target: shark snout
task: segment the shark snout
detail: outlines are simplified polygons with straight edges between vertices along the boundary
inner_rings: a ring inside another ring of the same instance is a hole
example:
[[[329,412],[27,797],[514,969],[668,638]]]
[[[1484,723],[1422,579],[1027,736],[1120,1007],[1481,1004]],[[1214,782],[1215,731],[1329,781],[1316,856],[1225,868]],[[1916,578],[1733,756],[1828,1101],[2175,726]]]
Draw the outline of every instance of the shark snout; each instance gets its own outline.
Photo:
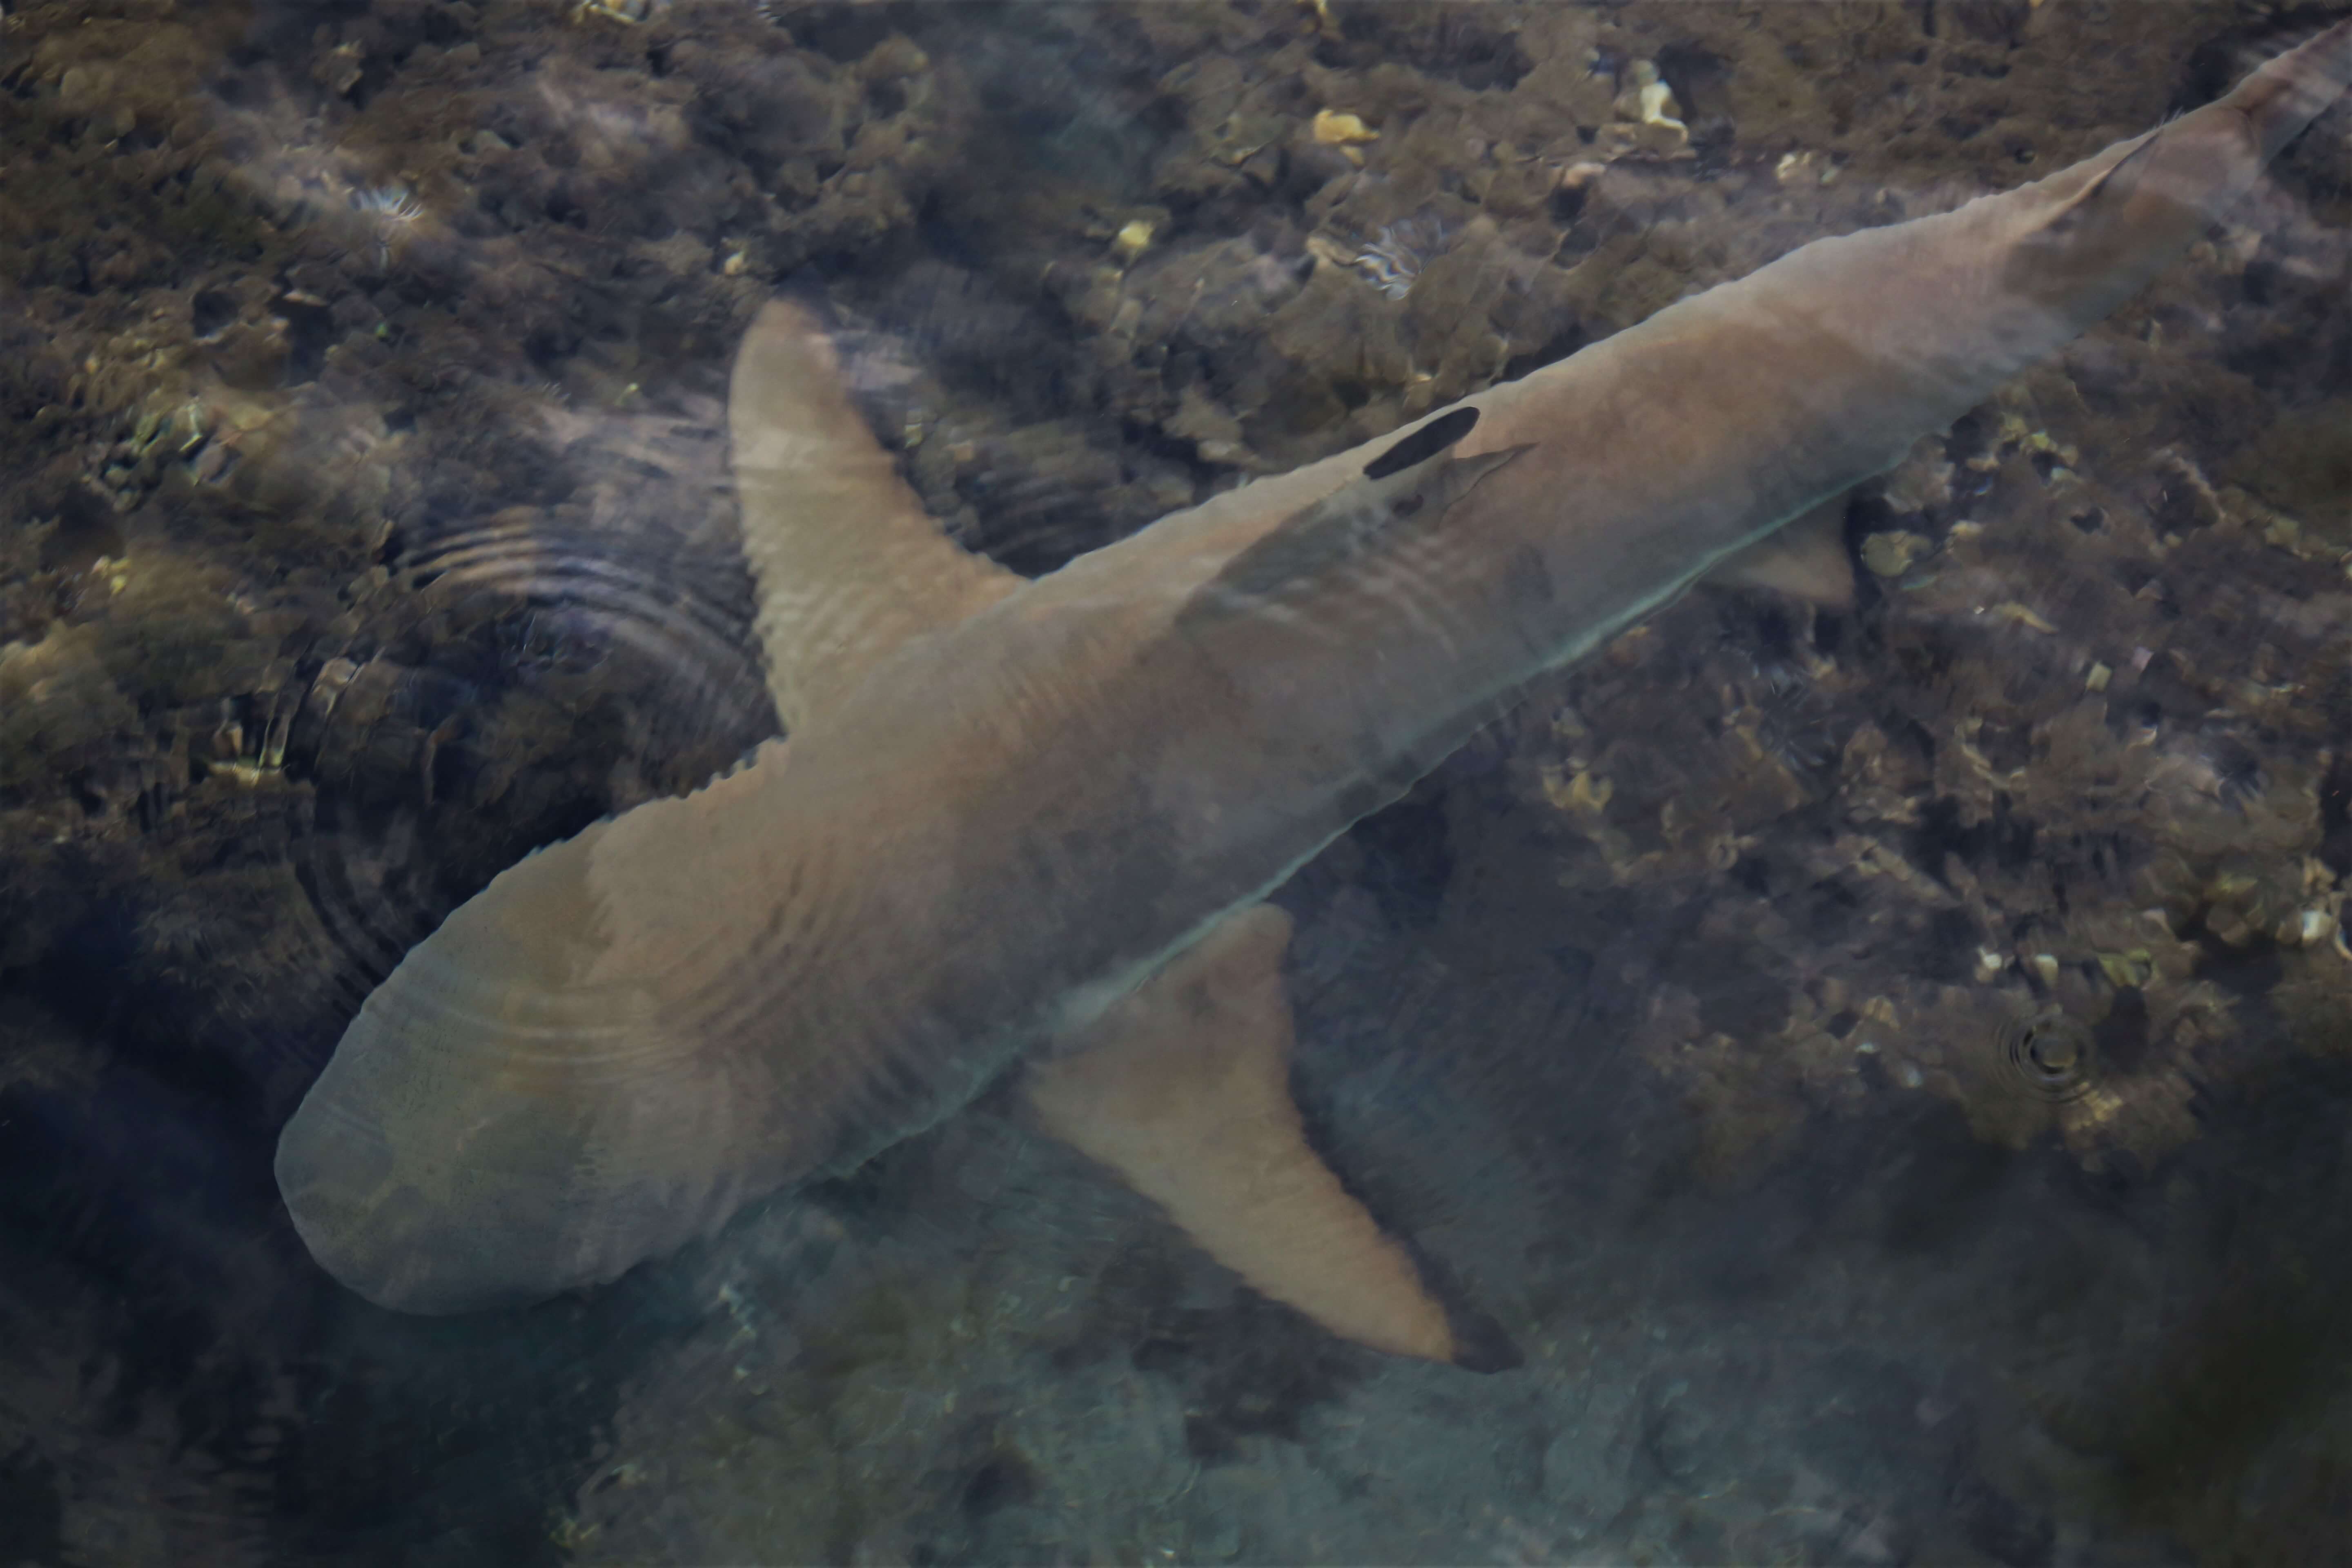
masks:
[[[275,1163],[276,1177],[297,1231],[316,1261],[340,1283],[378,1306],[403,1312],[445,1315],[518,1306],[545,1295],[545,1233],[500,1220],[498,1207],[448,1202],[404,1174],[381,1128],[346,1114],[314,1094],[282,1131]]]

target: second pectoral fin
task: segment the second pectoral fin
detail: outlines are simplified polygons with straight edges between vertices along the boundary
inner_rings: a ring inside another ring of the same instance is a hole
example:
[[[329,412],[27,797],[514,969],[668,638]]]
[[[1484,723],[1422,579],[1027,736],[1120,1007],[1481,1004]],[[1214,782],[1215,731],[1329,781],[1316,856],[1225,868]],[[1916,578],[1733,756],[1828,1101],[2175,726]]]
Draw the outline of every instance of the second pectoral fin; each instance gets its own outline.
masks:
[[[1484,1356],[1458,1341],[1444,1308],[1431,1295],[1411,1257],[1344,1188],[1307,1142],[1287,1081],[1293,1024],[1279,970],[1291,923],[1281,910],[1262,904],[1235,913],[1098,1019],[1062,1055],[1029,1066],[1024,1089],[1045,1129],[1107,1166],[1163,1208],[1202,1248],[1263,1293],[1294,1307],[1339,1335],[1391,1353],[1475,1366]]]
[[[780,299],[763,306],[744,336],[731,376],[729,419],[743,552],[758,591],[756,623],[779,715],[790,731],[841,701],[868,670],[913,638],[953,626],[1016,590],[1020,576],[954,543],[941,531],[856,410],[832,341],[813,309]]]

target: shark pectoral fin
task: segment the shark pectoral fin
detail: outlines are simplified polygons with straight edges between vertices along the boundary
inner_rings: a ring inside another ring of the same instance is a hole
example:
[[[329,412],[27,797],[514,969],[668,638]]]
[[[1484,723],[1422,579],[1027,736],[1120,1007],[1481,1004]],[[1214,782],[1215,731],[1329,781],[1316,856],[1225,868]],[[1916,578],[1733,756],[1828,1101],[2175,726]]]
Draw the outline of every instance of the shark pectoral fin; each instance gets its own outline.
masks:
[[[729,416],[745,554],[759,589],[756,627],[768,660],[771,691],[788,730],[797,727],[903,642],[964,619],[1020,586],[1021,577],[958,546],[940,532],[852,405],[829,338],[808,310],[779,300],[763,307],[742,341],[733,372]]]
[[[1703,581],[1722,585],[1760,588],[1789,595],[1826,609],[1851,609],[1855,596],[1855,578],[1843,534],[1848,493],[1841,492],[1726,560]]]
[[[1293,1026],[1279,969],[1292,923],[1283,911],[1263,904],[1234,914],[1089,1026],[1071,1054],[1031,1063],[1024,1093],[1046,1131],[1114,1170],[1168,1213],[1203,1249],[1263,1293],[1296,1308],[1334,1333],[1387,1352],[1454,1363],[1462,1353],[1444,1307],[1430,1295],[1410,1257],[1347,1191],[1307,1143],[1287,1082]]]

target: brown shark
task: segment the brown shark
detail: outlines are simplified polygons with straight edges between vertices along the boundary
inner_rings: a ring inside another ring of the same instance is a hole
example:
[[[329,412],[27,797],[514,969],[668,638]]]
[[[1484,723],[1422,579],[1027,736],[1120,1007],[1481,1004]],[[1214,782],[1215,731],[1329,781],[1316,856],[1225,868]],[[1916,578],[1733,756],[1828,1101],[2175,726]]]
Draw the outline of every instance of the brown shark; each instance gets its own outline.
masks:
[[[2268,63],[2222,100],[2032,184],[1935,216],[1815,243],[1519,381],[1490,389],[1383,441],[1223,494],[1032,583],[961,552],[940,535],[846,401],[825,339],[796,308],[767,307],[741,347],[730,411],[746,551],[762,592],[759,626],[788,738],[694,795],[642,805],[521,861],[454,914],[371,995],[279,1142],[278,1177],[299,1229],[320,1264],[371,1300],[415,1312],[467,1311],[597,1283],[715,1230],[748,1200],[858,1161],[955,1111],[1011,1068],[1043,1126],[1122,1173],[1242,1278],[1349,1338],[1400,1354],[1495,1365],[1307,1144],[1286,1084],[1290,1023],[1279,971],[1288,923],[1264,898],[1353,822],[1395,798],[1537,675],[1571,661],[1715,572],[1843,592],[1843,557],[1816,543],[1773,560],[1763,546],[2112,310],[2177,258],[2352,78],[2352,22]]]

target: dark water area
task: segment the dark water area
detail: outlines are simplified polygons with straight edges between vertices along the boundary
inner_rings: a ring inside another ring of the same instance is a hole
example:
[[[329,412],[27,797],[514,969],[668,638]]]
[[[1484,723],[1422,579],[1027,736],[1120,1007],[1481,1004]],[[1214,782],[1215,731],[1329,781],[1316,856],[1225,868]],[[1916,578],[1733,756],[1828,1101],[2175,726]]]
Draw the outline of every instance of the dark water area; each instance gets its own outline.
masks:
[[[778,732],[729,462],[729,364],[761,303],[782,294],[823,321],[858,412],[948,538],[1032,578],[1245,481],[1294,469],[1572,353],[1820,237],[1902,222],[2044,175],[2209,100],[2343,10],[2231,0],[1840,4],[801,4],[792,0],[10,0],[0,24],[0,1564],[1020,1562],[2322,1563],[2352,1549],[2352,117],[2339,103],[2147,291],[1853,492],[1841,523],[1853,604],[1704,585],[1559,673],[1279,888],[1305,1136],[1451,1315],[1511,1352],[1488,1373],[1369,1350],[1245,1285],[1142,1196],[1038,1126],[1011,1087],[614,1284],[509,1311],[422,1319],[365,1302],[312,1262],[272,1175],[277,1138],[367,996],[448,914],[533,849],[726,772]]]

